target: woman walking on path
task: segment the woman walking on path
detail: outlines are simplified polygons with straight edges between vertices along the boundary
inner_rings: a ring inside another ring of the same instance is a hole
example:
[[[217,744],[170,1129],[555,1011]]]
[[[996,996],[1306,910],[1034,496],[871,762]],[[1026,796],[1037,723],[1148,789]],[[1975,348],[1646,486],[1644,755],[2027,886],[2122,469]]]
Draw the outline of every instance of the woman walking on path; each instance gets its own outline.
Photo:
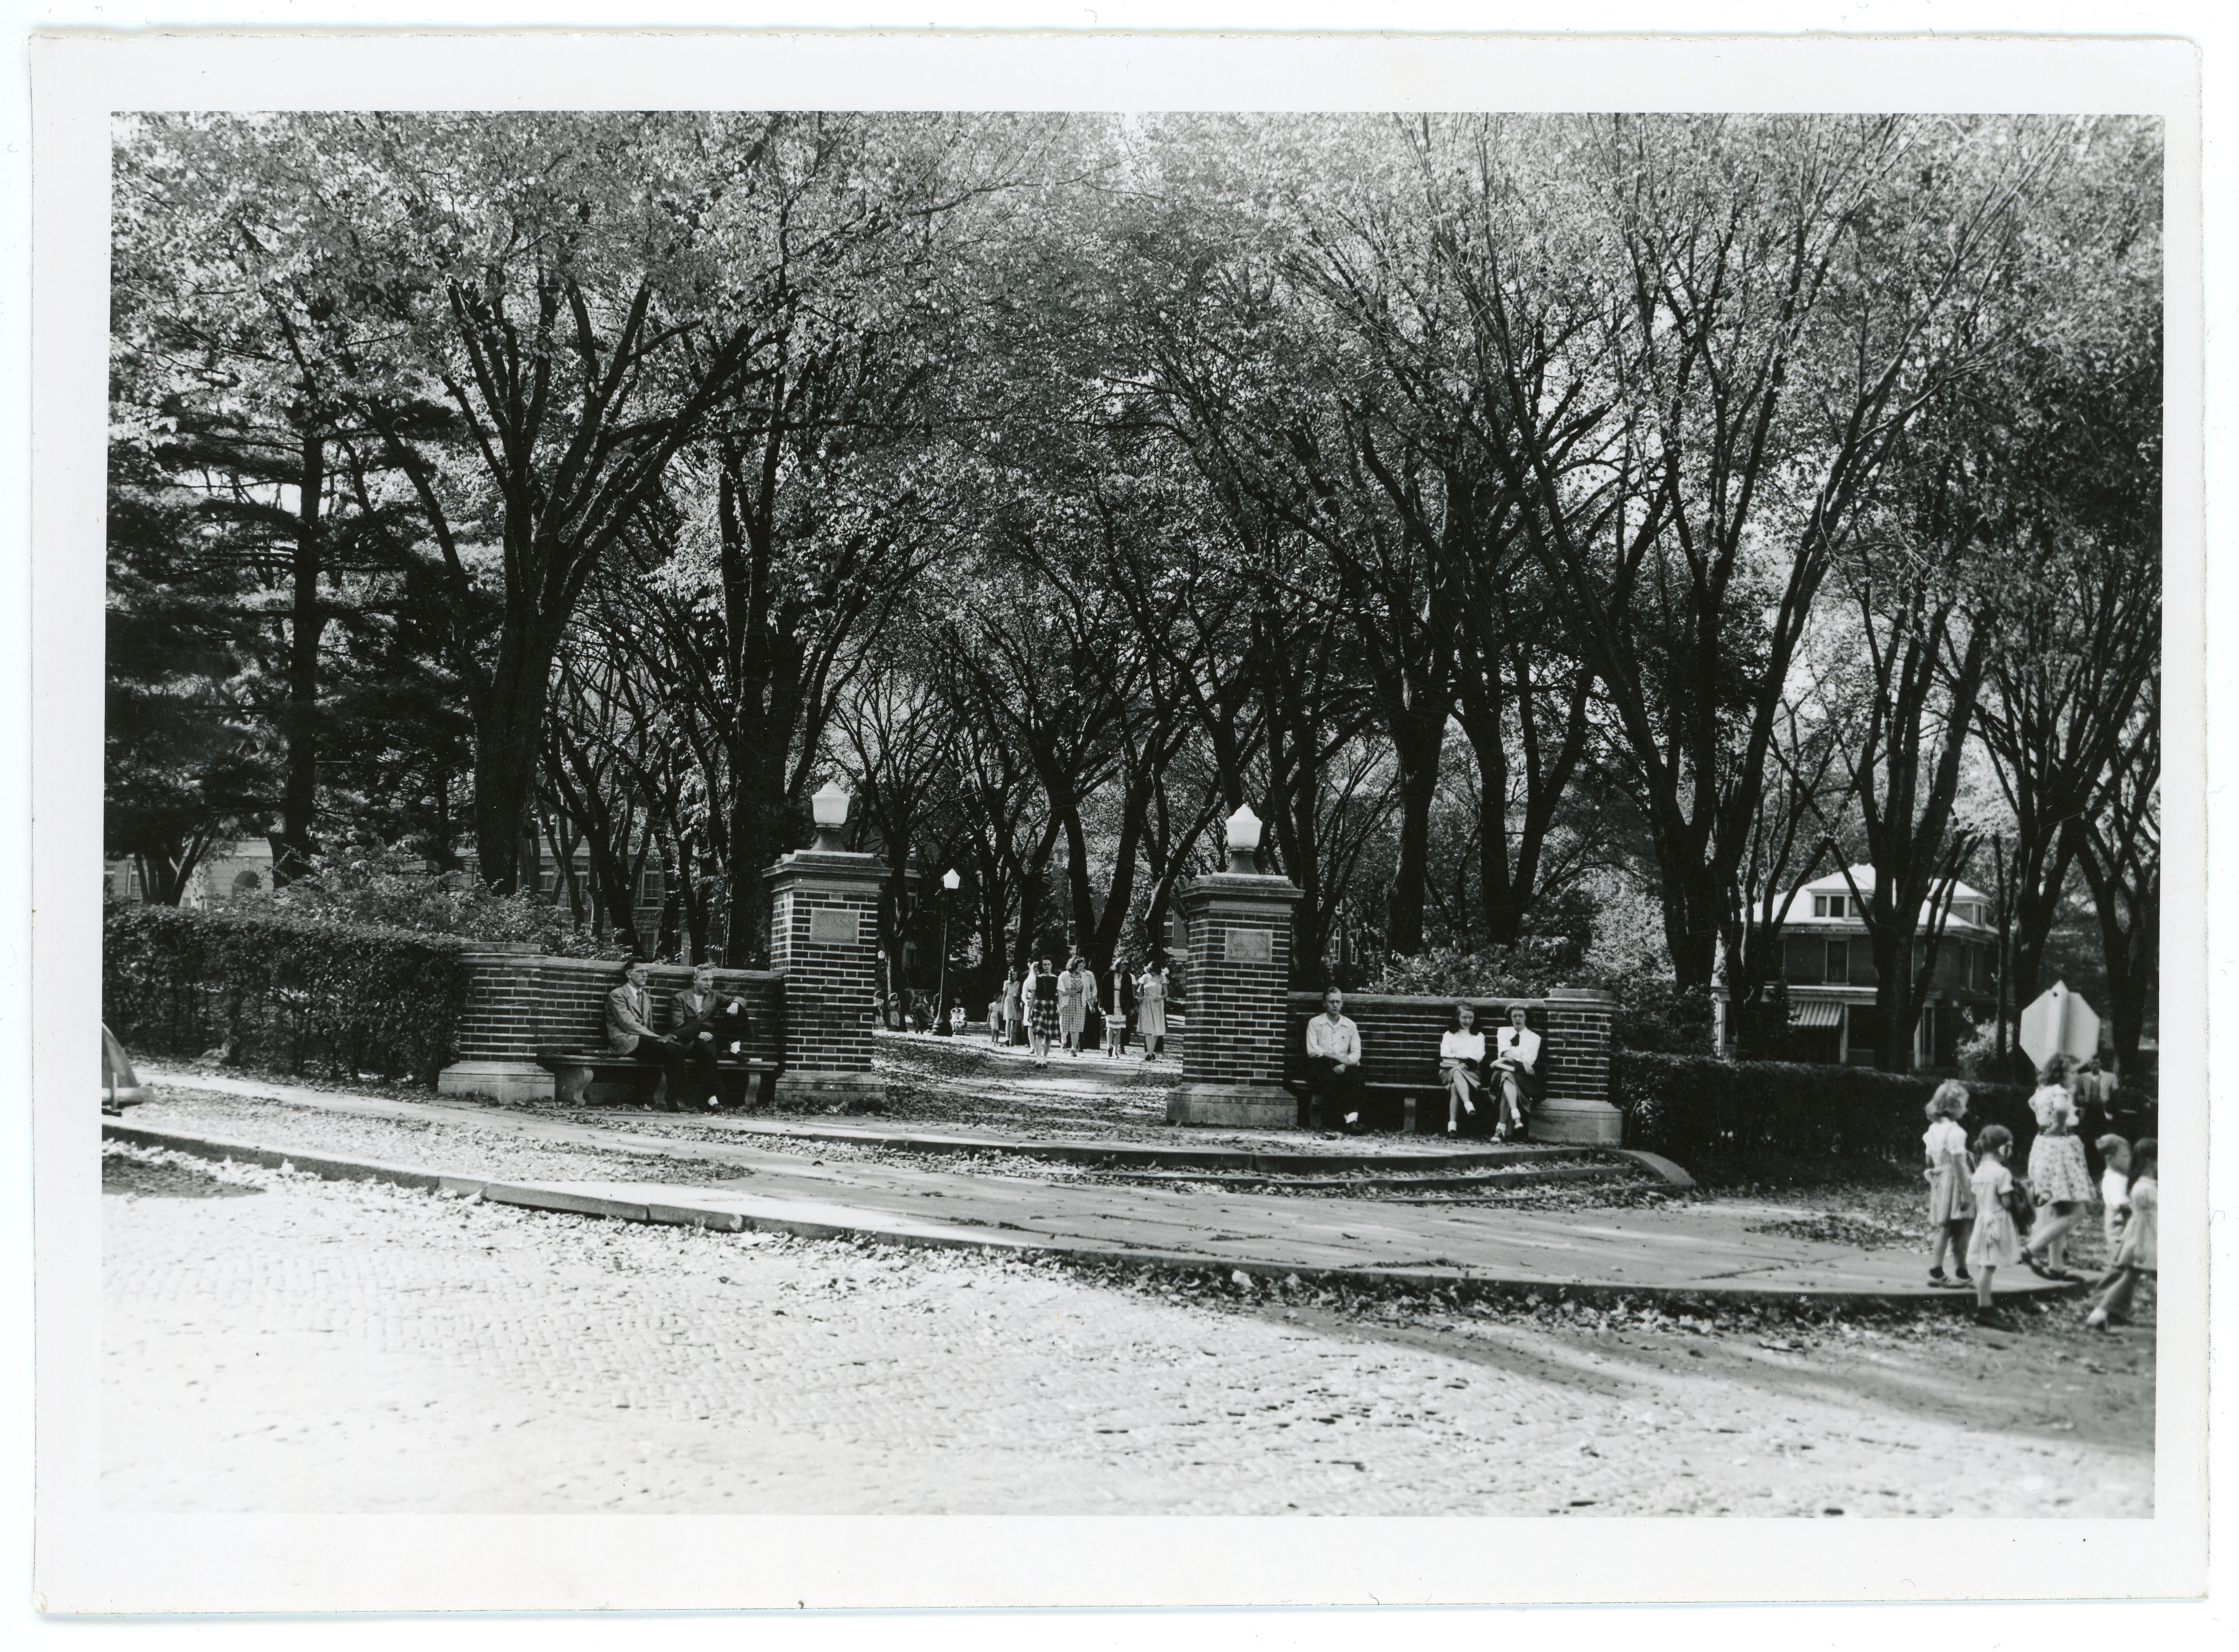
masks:
[[[1014,967],[1007,972],[1001,992],[1002,1043],[1014,1045],[1023,1042],[1021,983],[1019,971]]]
[[[1058,979],[1050,959],[1046,956],[1027,982],[1031,991],[1030,1046],[1038,1066],[1046,1066],[1051,1040],[1058,1030]]]
[[[1970,1228],[1976,1213],[1970,1182],[1972,1172],[1964,1130],[1958,1121],[1965,1115],[1970,1094],[1963,1085],[1948,1080],[1938,1086],[1927,1106],[1929,1127],[1923,1137],[1930,1193],[1929,1219],[1934,1234],[1929,1279],[1930,1285],[1967,1287],[1972,1284],[1966,1259]],[[1955,1265],[1955,1277],[1947,1279],[1943,1264],[1948,1248]]]
[[[1474,1027],[1474,1007],[1465,1002],[1455,1004],[1452,1027],[1441,1035],[1438,1065],[1449,1094],[1449,1135],[1459,1134],[1463,1115],[1475,1116],[1477,1097],[1482,1091],[1481,1075],[1485,1056],[1485,1036]]]
[[[2157,1273],[2158,1204],[2157,1141],[2149,1137],[2139,1141],[2129,1154],[2134,1166],[2128,1190],[2129,1217],[2109,1271],[2096,1282],[2101,1293],[2084,1322],[2088,1328],[2105,1332],[2111,1322],[2127,1323],[2139,1281]]]
[[[1144,1042],[1144,1059],[1147,1062],[1154,1058],[1166,1033],[1165,1005],[1166,992],[1163,966],[1155,958],[1147,964],[1144,973],[1137,982],[1137,1030]]]
[[[1105,1047],[1107,1058],[1117,1058],[1123,1055],[1126,1037],[1126,997],[1130,985],[1125,960],[1115,959],[1111,977],[1111,998],[1105,1010]]]
[[[1095,1005],[1097,995],[1094,977],[1077,953],[1070,959],[1066,972],[1058,979],[1058,1002],[1064,1045],[1071,1055],[1078,1058],[1087,1012]]]
[[[1977,1211],[1965,1258],[1973,1273],[1977,1298],[1976,1322],[1980,1324],[1998,1325],[1991,1303],[1994,1277],[1997,1267],[2011,1265],[2023,1253],[2013,1215],[2006,1201],[2017,1189],[2008,1164],[2013,1148],[2013,1135],[2003,1126],[1991,1124],[1977,1138],[1977,1160],[1970,1179],[1970,1191]]]
[[[2056,1054],[2040,1073],[2040,1087],[2030,1099],[2039,1131],[2030,1148],[2028,1178],[2036,1202],[2050,1206],[2050,1218],[2037,1228],[2021,1253],[2023,1262],[2043,1278],[2064,1282],[2075,1277],[2064,1270],[2065,1239],[2094,1196],[2080,1138],[2074,1132],[2078,1113],[2065,1082],[2069,1066],[2065,1058]]]

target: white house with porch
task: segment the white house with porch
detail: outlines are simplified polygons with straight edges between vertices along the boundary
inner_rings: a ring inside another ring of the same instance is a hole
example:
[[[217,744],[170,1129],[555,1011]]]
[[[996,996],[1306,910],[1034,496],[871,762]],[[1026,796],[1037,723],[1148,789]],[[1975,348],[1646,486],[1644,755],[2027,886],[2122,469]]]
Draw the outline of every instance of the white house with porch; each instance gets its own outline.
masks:
[[[1802,1036],[1809,1059],[1837,1064],[1874,1065],[1879,1030],[1874,1012],[1878,979],[1861,899],[1870,901],[1876,884],[1873,867],[1860,865],[1811,881],[1798,891],[1784,922],[1782,957],[1793,1030]],[[1955,886],[1931,979],[1913,1038],[1912,1065],[1922,1068],[1954,1066],[1959,1044],[1994,1013],[1996,931],[1991,897],[1963,883]],[[1911,957],[1915,972],[1923,965],[1930,912],[1923,909]]]

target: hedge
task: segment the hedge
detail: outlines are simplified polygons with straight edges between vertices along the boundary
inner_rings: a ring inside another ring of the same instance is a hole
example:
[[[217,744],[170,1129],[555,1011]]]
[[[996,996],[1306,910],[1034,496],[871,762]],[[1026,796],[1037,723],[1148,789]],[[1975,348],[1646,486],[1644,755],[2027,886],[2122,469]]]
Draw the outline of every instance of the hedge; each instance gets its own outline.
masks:
[[[1942,1078],[1935,1075],[1895,1074],[1866,1068],[1774,1062],[1733,1061],[1619,1051],[1612,1058],[1612,1098],[1624,1113],[1626,1144],[1660,1152],[1684,1164],[1744,1158],[1806,1159],[1858,1168],[1910,1165],[1920,1158],[1927,1102]],[[2013,1131],[2022,1163],[2036,1131],[2025,1086],[1964,1081],[1970,1091],[1969,1131],[1996,1122]]]
[[[269,911],[256,917],[119,902],[104,914],[103,1018],[129,1051],[155,1054],[194,1054],[216,1045],[232,1045],[234,1055],[289,1071],[356,1077],[366,1072],[429,1083],[451,1058],[469,979],[460,939]]]

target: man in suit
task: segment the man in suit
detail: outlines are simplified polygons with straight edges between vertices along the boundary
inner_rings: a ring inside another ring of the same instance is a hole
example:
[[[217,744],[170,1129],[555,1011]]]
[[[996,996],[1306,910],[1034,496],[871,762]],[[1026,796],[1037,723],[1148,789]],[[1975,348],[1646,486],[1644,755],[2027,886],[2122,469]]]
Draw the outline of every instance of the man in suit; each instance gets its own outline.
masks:
[[[752,1029],[742,999],[720,997],[714,987],[714,965],[704,962],[695,966],[691,985],[673,997],[672,1038],[682,1045],[689,1086],[684,1092],[689,1105],[704,1104],[709,1111],[721,1107],[718,1065],[721,1058],[744,1056]]]
[[[688,1080],[685,1068],[685,1052],[680,1045],[658,1034],[650,1027],[651,1001],[648,988],[648,969],[642,961],[632,961],[626,968],[624,983],[608,992],[604,1016],[611,1049],[661,1067],[662,1074],[655,1092],[656,1104],[670,1112],[681,1111],[676,1098],[687,1092]]]

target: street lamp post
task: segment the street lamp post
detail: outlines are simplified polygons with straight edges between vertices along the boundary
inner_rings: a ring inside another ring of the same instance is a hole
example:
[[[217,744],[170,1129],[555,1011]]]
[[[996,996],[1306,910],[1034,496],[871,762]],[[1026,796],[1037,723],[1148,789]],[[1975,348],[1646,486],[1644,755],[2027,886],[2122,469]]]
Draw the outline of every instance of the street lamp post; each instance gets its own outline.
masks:
[[[946,976],[949,959],[950,941],[949,929],[955,892],[960,885],[960,874],[952,867],[943,874],[941,880],[945,891],[943,919],[943,945],[934,1032],[939,1036],[949,1036],[951,1030],[946,988]]]

